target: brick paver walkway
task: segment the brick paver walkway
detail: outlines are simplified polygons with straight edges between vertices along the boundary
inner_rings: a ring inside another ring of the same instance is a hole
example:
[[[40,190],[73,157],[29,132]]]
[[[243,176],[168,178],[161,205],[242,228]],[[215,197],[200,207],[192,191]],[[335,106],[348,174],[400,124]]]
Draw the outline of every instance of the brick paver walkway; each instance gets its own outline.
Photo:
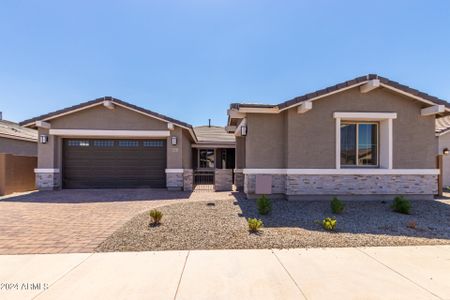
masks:
[[[203,193],[171,192],[163,190],[134,189],[132,190],[69,190],[42,192],[36,192],[24,195],[0,198],[0,254],[51,253],[91,252],[106,238],[135,215],[155,207],[185,201],[202,201],[226,199],[234,198],[230,192],[214,193]]]

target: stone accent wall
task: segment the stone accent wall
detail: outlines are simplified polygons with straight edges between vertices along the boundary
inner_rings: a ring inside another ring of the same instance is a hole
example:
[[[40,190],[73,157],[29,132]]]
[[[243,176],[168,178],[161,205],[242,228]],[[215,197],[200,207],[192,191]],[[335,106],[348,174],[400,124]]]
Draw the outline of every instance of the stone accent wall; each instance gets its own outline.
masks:
[[[272,194],[285,194],[286,192],[286,175],[282,175],[275,174],[270,176],[272,176]],[[246,174],[244,180],[244,192],[248,194],[254,194],[256,189],[256,175],[252,174]]]
[[[409,195],[433,195],[437,193],[438,184],[437,181],[437,175],[272,175],[272,194],[299,195]],[[255,189],[256,175],[246,173],[244,181],[244,192],[247,194],[255,194]]]
[[[36,188],[40,190],[51,190],[60,189],[61,187],[61,178],[60,173],[37,173],[35,174],[36,182]]]
[[[182,190],[184,184],[183,173],[166,173],[166,185],[168,190]]]
[[[386,194],[397,194],[401,195],[414,194],[437,194],[437,175],[288,175],[286,185],[286,194],[289,195],[360,195]]]
[[[183,187],[184,191],[192,191],[193,189],[193,170],[191,169],[184,169],[183,176]]]
[[[215,191],[231,191],[232,189],[232,169],[215,169],[214,188]]]
[[[235,184],[238,191],[243,191],[244,189],[244,174],[241,172],[236,172],[235,175]]]

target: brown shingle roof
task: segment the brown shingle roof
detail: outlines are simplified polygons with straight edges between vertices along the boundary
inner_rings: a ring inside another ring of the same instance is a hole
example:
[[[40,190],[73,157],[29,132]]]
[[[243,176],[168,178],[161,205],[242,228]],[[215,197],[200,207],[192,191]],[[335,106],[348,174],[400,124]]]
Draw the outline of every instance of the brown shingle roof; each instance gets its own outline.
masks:
[[[175,124],[180,126],[185,127],[192,129],[192,125],[169,117],[135,105],[129,103],[116,98],[111,97],[107,96],[88,101],[74,106],[69,107],[46,114],[42,115],[20,122],[20,125],[26,126],[37,121],[44,120],[75,110],[92,105],[103,102],[105,100],[109,100],[113,102],[113,103],[117,103],[127,107],[144,113],[164,120]]]
[[[224,127],[214,126],[208,127],[210,126],[197,126],[199,127],[194,127],[194,131],[197,137],[199,143],[205,143],[218,144],[223,143],[230,144],[235,143],[235,138],[234,134],[227,133]]]
[[[33,141],[37,142],[37,140],[38,134],[36,130],[30,129],[19,125],[19,124],[12,122],[4,120],[0,120],[0,136],[3,137],[15,139],[21,139]]]
[[[276,105],[274,104],[259,104],[237,103],[232,103],[229,107],[237,109],[241,107],[275,108],[279,108],[281,110],[291,106],[316,97],[325,95],[329,93],[337,91],[365,81],[375,79],[379,79],[381,83],[418,97],[420,97],[424,99],[440,105],[444,105],[448,108],[450,108],[450,103],[444,100],[412,88],[376,74],[368,74],[368,75],[357,77],[351,80],[345,81],[329,87],[310,93],[303,95],[281,103]]]

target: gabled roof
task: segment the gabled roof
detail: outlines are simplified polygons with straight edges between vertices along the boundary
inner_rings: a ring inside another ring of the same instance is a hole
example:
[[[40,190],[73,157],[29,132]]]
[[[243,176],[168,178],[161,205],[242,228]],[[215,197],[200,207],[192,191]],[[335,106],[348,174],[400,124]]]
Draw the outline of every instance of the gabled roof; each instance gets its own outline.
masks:
[[[73,106],[69,107],[46,114],[42,115],[20,122],[20,125],[25,126],[32,126],[37,121],[46,121],[67,114],[71,113],[88,108],[93,106],[102,104],[105,101],[112,101],[113,103],[123,107],[143,113],[163,121],[174,123],[174,124],[187,129],[193,129],[192,125],[149,110],[109,96],[106,96],[89,101]]]
[[[216,126],[211,126],[205,125],[207,126],[202,126],[194,127],[194,131],[198,139],[198,143],[223,144],[234,144],[236,140],[234,134],[227,133],[224,127]]]
[[[306,94],[278,104],[265,104],[243,103],[233,103],[230,105],[230,109],[250,108],[263,108],[276,109],[280,111],[296,106],[305,101],[310,101],[331,94],[364,84],[370,80],[378,79],[382,86],[396,90],[416,99],[439,105],[443,105],[450,110],[450,103],[444,100],[412,88],[376,74],[367,74],[369,75],[362,76],[321,89],[311,93]]]
[[[0,137],[7,138],[22,140],[33,142],[37,142],[38,136],[38,134],[36,130],[30,129],[19,125],[19,124],[12,122],[4,120],[0,120]]]

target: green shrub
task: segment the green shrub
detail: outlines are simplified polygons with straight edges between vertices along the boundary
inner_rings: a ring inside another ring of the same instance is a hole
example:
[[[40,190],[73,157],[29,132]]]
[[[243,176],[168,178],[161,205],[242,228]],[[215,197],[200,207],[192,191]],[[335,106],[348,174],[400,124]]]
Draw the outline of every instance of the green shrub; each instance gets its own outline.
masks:
[[[149,214],[152,220],[152,224],[155,225],[159,225],[163,216],[162,212],[158,210],[154,209],[150,211]]]
[[[249,231],[254,233],[259,231],[260,228],[263,227],[263,221],[255,218],[250,218],[249,217],[248,222]]]
[[[336,197],[333,197],[333,198],[330,204],[331,205],[331,209],[333,213],[338,214],[342,213],[345,207],[345,204]]]
[[[396,196],[393,203],[391,206],[392,210],[399,213],[406,214],[410,214],[411,205],[410,201],[405,198],[402,196]]]
[[[268,214],[271,210],[272,208],[272,204],[270,200],[264,195],[257,199],[257,206],[259,214],[264,215]]]
[[[324,229],[328,231],[332,231],[335,230],[337,223],[336,219],[335,218],[331,218],[327,217],[322,221],[322,225]]]

